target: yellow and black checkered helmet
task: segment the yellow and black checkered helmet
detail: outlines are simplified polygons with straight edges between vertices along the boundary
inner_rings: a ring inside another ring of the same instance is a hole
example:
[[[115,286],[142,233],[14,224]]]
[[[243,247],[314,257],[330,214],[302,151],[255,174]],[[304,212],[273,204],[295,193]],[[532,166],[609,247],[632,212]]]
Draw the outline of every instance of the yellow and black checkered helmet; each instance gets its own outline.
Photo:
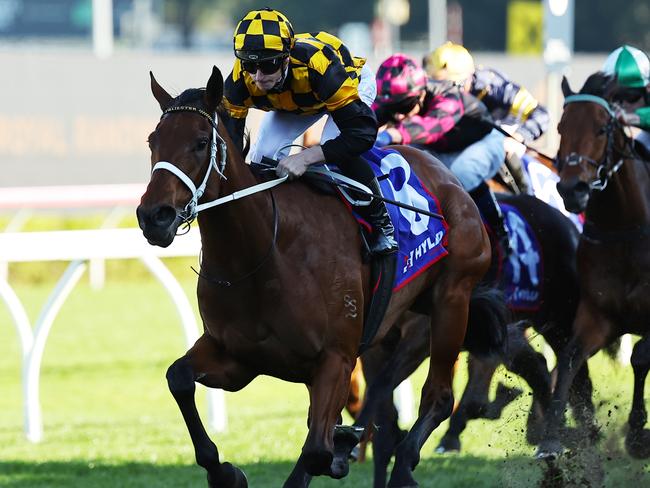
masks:
[[[234,38],[234,47],[236,58],[251,61],[260,61],[288,55],[294,43],[294,31],[291,24],[285,15],[273,9],[267,7],[263,9],[251,11],[244,16],[235,29]]]

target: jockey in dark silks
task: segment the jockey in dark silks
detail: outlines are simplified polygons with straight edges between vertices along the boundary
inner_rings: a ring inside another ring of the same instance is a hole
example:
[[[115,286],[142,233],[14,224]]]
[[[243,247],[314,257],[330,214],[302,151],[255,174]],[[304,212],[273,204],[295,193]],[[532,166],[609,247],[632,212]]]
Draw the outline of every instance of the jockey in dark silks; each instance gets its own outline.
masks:
[[[462,185],[471,195],[506,252],[511,249],[503,217],[492,192],[484,181],[494,176],[503,162],[505,154],[503,144],[504,136],[494,128],[492,119],[484,104],[452,82],[430,80],[415,60],[402,54],[397,54],[384,61],[377,71],[377,97],[373,106],[380,126],[385,128],[378,133],[377,141],[378,145],[397,144],[410,144],[429,151],[451,169]]]
[[[280,160],[276,171],[279,176],[300,177],[311,164],[326,162],[338,165],[343,173],[367,186],[376,194],[381,194],[377,180],[370,165],[360,155],[373,147],[377,132],[376,119],[370,107],[375,95],[374,76],[362,58],[353,57],[343,43],[333,35],[323,32],[295,35],[289,20],[280,12],[266,8],[249,12],[237,25],[234,35],[235,64],[224,84],[224,104],[229,114],[234,133],[243,134],[245,119],[250,108],[256,108],[267,112],[262,121],[256,141],[251,150],[250,159],[256,163],[266,157]],[[389,254],[397,251],[394,230],[383,201],[376,199],[369,205],[357,209],[373,228],[371,251],[376,254]],[[290,143],[324,115],[328,117],[320,144],[289,156]]]
[[[546,132],[549,122],[549,112],[532,95],[527,89],[511,81],[502,73],[493,69],[475,65],[473,58],[467,49],[460,45],[447,42],[425,57],[423,61],[424,67],[430,78],[453,81],[483,102],[492,116],[496,124],[506,129],[516,141],[528,145]],[[509,166],[518,185],[525,192],[528,186],[519,158],[510,150],[507,155]]]

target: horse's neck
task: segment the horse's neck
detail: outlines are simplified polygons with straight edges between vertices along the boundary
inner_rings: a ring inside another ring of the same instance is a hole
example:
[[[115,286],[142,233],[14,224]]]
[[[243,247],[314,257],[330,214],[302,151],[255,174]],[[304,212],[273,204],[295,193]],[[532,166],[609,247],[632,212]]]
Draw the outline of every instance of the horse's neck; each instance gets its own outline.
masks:
[[[603,191],[596,194],[590,199],[590,203],[586,213],[586,219],[605,229],[617,230],[650,225],[650,170],[645,162],[632,160],[626,160],[616,174],[611,177],[607,187]]]
[[[274,212],[270,192],[257,193],[213,208],[200,213],[198,218],[201,234],[204,271],[217,273],[228,272],[236,274],[246,273],[263,258],[273,244]],[[248,188],[258,183],[245,163],[241,159],[229,163],[226,173],[227,179],[221,181],[220,198],[236,191]],[[226,276],[226,280],[237,276]]]

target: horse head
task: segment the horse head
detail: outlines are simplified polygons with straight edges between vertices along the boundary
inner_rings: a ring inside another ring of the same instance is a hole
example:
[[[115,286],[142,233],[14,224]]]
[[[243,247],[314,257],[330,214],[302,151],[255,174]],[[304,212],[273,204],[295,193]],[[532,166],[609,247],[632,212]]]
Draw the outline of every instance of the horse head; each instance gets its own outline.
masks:
[[[608,101],[615,87],[615,79],[600,72],[590,76],[578,95],[572,91],[565,77],[562,81],[562,90],[565,97],[564,111],[558,126],[558,131],[561,137],[557,160],[560,178],[557,188],[564,201],[566,209],[577,214],[584,211],[594,190],[603,190],[607,184],[608,180],[617,169],[617,163],[614,159],[615,147],[615,139],[624,137],[620,126]]]
[[[150,244],[166,247],[171,244],[181,224],[190,224],[198,212],[198,201],[202,198],[215,198],[219,193],[220,183],[226,163],[226,143],[217,130],[219,121],[217,110],[223,96],[223,77],[218,68],[214,67],[205,89],[188,89],[175,98],[162,88],[151,72],[151,90],[162,111],[160,121],[148,138],[151,155],[152,172],[150,181],[136,212],[140,228]]]

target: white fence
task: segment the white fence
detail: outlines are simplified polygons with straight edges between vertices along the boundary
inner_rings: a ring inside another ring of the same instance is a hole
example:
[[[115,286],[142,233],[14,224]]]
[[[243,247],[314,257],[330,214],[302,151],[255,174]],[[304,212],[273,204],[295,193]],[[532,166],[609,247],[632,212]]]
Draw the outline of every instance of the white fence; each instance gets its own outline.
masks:
[[[194,229],[167,248],[154,247],[148,244],[139,229],[100,229],[38,232],[0,232],[1,260],[7,263],[45,261],[69,261],[70,263],[42,308],[34,327],[30,324],[25,308],[6,277],[0,275],[0,296],[8,308],[20,341],[21,349],[25,428],[26,437],[33,442],[39,442],[43,436],[43,426],[40,402],[40,373],[43,354],[51,328],[60,309],[87,267],[88,263],[98,259],[139,259],[160,282],[168,293],[178,312],[188,349],[197,340],[199,331],[192,306],[178,282],[160,259],[164,257],[198,256],[201,245],[198,230]],[[32,193],[27,189],[0,189],[0,208],[25,208],[25,204],[37,208],[74,207],[83,202],[87,206],[110,206],[126,204],[134,207],[145,188],[141,185],[95,187],[89,195],[88,189],[70,188],[62,192],[49,189]],[[208,389],[208,423],[215,431],[224,431],[228,425],[223,391]]]

